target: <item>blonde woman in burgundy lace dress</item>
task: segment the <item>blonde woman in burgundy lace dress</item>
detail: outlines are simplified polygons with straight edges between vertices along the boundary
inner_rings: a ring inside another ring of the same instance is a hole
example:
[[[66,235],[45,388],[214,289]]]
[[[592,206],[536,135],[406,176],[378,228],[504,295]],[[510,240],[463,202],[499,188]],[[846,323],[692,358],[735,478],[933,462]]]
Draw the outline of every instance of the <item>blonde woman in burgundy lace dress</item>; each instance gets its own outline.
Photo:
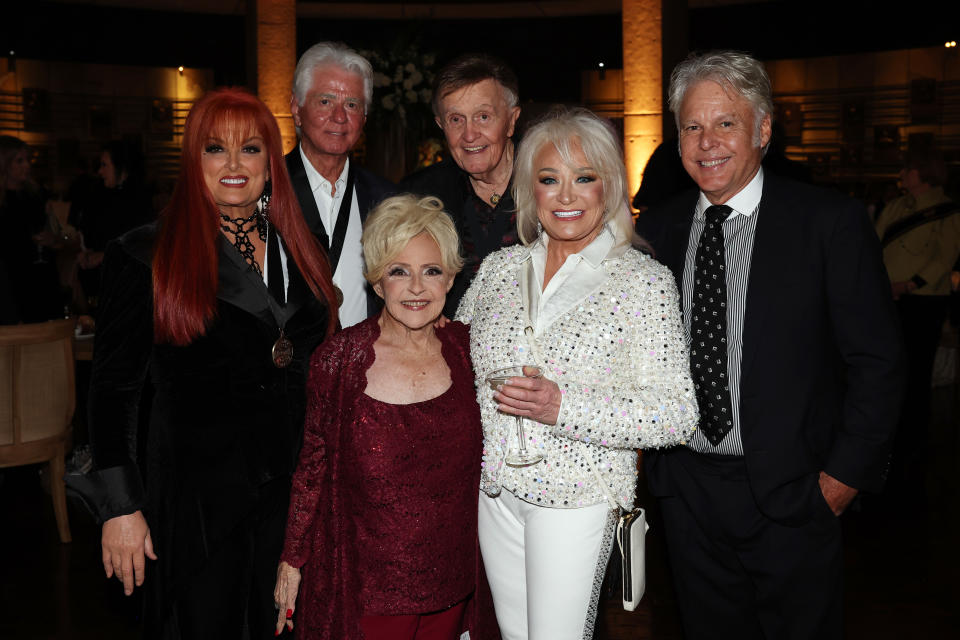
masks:
[[[315,351],[311,364],[304,443],[294,480],[285,545],[274,599],[279,609],[277,632],[297,626],[298,636],[311,639],[456,640],[469,628],[479,638],[472,595],[477,583],[477,492],[482,436],[470,362],[467,327],[455,321],[434,329],[456,272],[461,268],[456,231],[437,199],[406,196],[388,198],[370,215],[363,236],[367,279],[385,303],[382,313],[336,335]]]

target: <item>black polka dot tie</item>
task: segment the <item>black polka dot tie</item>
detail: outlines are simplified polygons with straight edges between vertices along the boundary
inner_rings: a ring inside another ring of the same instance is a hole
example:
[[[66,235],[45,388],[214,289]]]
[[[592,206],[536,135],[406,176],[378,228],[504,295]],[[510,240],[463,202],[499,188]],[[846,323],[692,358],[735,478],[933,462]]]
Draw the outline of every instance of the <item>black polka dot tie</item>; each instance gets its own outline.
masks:
[[[696,253],[693,295],[691,307],[691,369],[701,416],[700,429],[714,446],[718,445],[732,428],[733,423],[727,366],[727,294],[724,243],[722,224],[733,209],[724,205],[713,205],[705,210],[706,221]]]

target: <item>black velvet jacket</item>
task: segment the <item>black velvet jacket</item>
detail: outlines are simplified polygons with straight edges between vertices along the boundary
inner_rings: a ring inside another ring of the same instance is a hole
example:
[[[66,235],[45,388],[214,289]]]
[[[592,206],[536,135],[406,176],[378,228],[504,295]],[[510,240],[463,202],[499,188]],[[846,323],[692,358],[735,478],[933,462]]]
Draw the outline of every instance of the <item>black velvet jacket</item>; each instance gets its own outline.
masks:
[[[102,519],[144,510],[162,563],[171,571],[203,561],[209,551],[253,510],[262,491],[273,479],[289,485],[299,451],[305,407],[306,368],[311,352],[324,339],[328,308],[312,294],[292,259],[288,259],[289,282],[286,305],[269,305],[267,287],[233,247],[221,237],[216,318],[205,334],[183,347],[153,343],[151,268],[155,226],[149,225],[129,232],[107,248],[90,390],[89,417],[95,471],[85,477],[72,476],[68,483],[87,497]],[[138,469],[136,452],[138,413],[141,389],[148,373],[154,391],[145,450],[145,469]],[[293,362],[285,369],[275,368],[270,352],[282,325],[294,348]]]

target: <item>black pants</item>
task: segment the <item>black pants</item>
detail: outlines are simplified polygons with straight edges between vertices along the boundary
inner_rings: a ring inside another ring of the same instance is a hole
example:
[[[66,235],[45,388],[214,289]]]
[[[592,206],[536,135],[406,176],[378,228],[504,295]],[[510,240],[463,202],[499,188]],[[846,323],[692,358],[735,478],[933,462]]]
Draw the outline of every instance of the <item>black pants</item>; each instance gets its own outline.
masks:
[[[276,615],[273,594],[279,557],[282,551],[288,502],[289,482],[277,480],[261,490],[257,511],[221,543],[191,582],[178,592],[175,603],[175,625],[180,634],[173,636],[183,639],[265,640],[274,638]]]
[[[842,566],[840,525],[819,493],[812,499],[821,501],[813,520],[803,526],[789,527],[771,521],[759,511],[751,492],[742,458],[708,457],[682,450],[661,461],[667,468],[674,495],[659,499],[670,559],[686,640],[832,640],[842,636]]]

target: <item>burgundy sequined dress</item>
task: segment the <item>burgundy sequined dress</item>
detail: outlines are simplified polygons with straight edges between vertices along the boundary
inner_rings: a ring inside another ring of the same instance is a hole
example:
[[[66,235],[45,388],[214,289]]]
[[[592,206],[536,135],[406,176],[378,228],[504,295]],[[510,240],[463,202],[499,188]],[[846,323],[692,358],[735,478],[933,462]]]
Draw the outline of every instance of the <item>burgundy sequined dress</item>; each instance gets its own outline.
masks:
[[[376,317],[333,336],[315,351],[311,363],[304,442],[293,484],[283,560],[303,570],[295,622],[299,638],[338,640],[360,638],[359,615],[423,614],[444,609],[472,595],[479,580],[476,520],[482,435],[470,360],[467,326],[454,322],[437,331],[453,383],[444,393],[428,401],[396,406],[365,395],[366,372],[375,360],[373,345],[380,333]],[[478,638],[476,607],[467,607],[472,638]]]

